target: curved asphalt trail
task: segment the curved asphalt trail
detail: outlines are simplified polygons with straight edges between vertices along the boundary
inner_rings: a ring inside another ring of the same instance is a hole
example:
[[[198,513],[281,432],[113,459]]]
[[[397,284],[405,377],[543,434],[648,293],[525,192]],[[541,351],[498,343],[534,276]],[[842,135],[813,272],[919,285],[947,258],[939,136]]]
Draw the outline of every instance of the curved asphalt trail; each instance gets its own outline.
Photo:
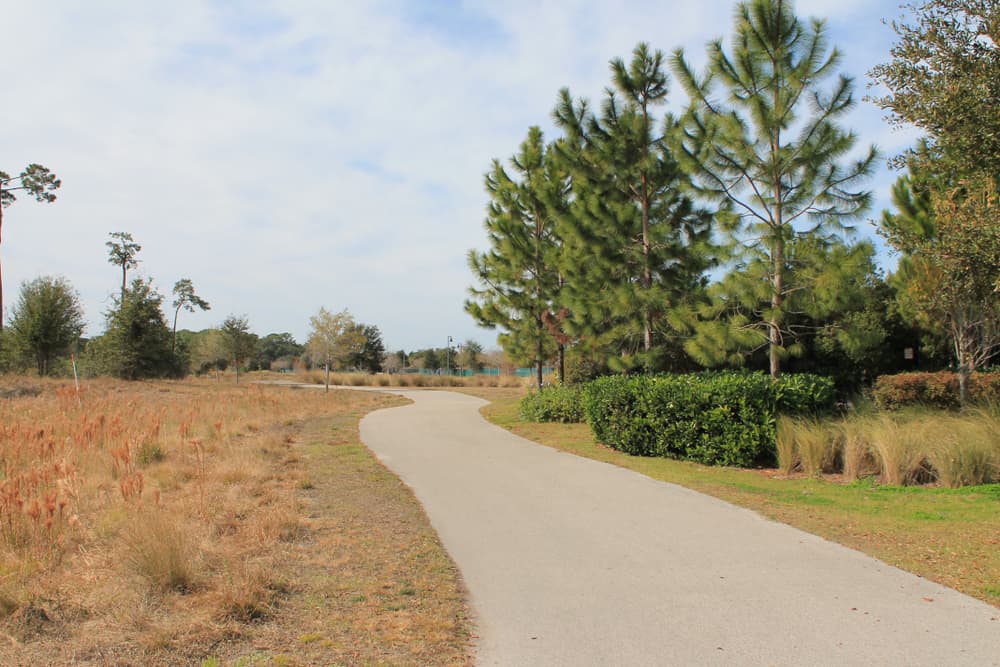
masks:
[[[477,665],[509,667],[715,665],[1000,665],[1000,610],[861,554],[718,500],[626,470],[531,443],[485,421],[477,410],[487,402],[467,395],[438,391],[397,391],[416,403],[369,414],[361,423],[362,441],[413,489],[463,575],[478,626]]]

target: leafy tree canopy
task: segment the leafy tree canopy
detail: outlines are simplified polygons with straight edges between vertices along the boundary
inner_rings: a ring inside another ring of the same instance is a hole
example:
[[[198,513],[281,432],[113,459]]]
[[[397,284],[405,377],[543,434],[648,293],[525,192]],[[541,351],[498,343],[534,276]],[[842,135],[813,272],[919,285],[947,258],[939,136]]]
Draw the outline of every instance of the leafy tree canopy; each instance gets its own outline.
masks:
[[[888,112],[893,123],[914,125],[927,133],[931,151],[922,155],[916,153],[909,155],[926,165],[932,160],[942,160],[948,170],[964,173],[983,171],[995,179],[1000,178],[1000,4],[993,0],[927,0],[903,5],[909,15],[890,23],[899,38],[890,50],[891,60],[874,68],[869,75],[888,92],[872,99]]]
[[[55,359],[70,352],[79,339],[84,327],[83,312],[78,295],[66,279],[59,277],[41,277],[29,282],[23,283],[18,301],[14,308],[10,325],[12,335],[17,344],[33,358],[40,376],[48,374]]]

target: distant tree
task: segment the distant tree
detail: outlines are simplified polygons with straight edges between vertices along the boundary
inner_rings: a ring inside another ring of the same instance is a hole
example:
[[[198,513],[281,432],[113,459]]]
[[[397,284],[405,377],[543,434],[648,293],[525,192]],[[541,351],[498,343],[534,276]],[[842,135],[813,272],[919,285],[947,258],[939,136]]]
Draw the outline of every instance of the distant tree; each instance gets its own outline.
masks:
[[[192,367],[200,374],[215,370],[217,379],[220,379],[219,372],[225,370],[229,364],[228,354],[222,332],[218,329],[209,329],[193,334],[190,344],[190,350],[189,354]]]
[[[23,355],[8,327],[5,329],[0,329],[0,373],[16,372],[23,370]]]
[[[481,353],[480,360],[485,367],[494,368],[498,369],[502,373],[507,373],[513,366],[508,355],[501,349],[492,349]]]
[[[174,299],[172,303],[175,310],[173,321],[173,325],[172,350],[176,351],[177,320],[179,312],[182,308],[189,312],[194,312],[196,307],[204,311],[210,310],[210,306],[208,302],[195,294],[192,281],[189,279],[185,278],[177,281],[173,287],[173,291]]]
[[[877,105],[890,113],[890,121],[897,125],[913,125],[926,132],[931,150],[923,155],[912,154],[907,158],[917,158],[922,166],[964,174],[981,171],[995,179],[1000,177],[1000,4],[995,0],[922,0],[901,5],[911,13],[907,18],[890,23],[899,40],[890,49],[891,61],[871,69],[870,76],[887,90],[885,95],[873,98]]]
[[[445,364],[446,351],[444,349],[438,350],[434,348],[421,349],[409,354],[411,363],[415,366],[426,370],[435,371],[441,369]]]
[[[541,367],[556,351],[556,341],[545,325],[546,315],[557,309],[562,282],[558,265],[558,255],[562,245],[556,233],[557,218],[568,204],[568,176],[557,164],[538,127],[532,127],[517,153],[509,160],[510,172],[496,159],[486,176],[485,185],[491,199],[485,224],[491,248],[486,252],[469,251],[468,263],[479,284],[468,291],[473,298],[465,302],[465,309],[481,326],[501,329],[500,342],[510,353],[533,363],[537,370],[537,383],[541,385]]]
[[[101,366],[113,375],[129,380],[175,375],[178,371],[175,358],[171,351],[172,338],[161,308],[163,297],[155,289],[150,281],[138,278],[133,280],[127,291],[107,315],[107,329],[101,341],[94,346],[102,354]]]
[[[708,74],[699,79],[678,49],[673,56],[673,69],[692,101],[680,120],[683,133],[670,135],[672,147],[685,170],[692,174],[699,195],[721,204],[716,219],[724,224],[741,257],[739,266],[759,267],[755,274],[767,282],[752,303],[744,301],[720,343],[736,344],[743,349],[766,345],[771,375],[777,377],[784,357],[802,351],[795,334],[787,328],[787,301],[793,293],[808,289],[790,252],[794,244],[813,246],[843,229],[843,221],[860,216],[870,206],[871,192],[852,189],[872,172],[877,155],[873,146],[855,162],[842,166],[857,141],[853,132],[843,130],[837,123],[854,105],[851,78],[841,75],[829,94],[820,89],[820,82],[832,74],[842,58],[838,49],[829,50],[823,22],[814,19],[807,27],[796,16],[787,0],[752,0],[738,4],[731,51],[727,53],[719,39],[708,46]],[[712,335],[719,339],[718,317],[739,299],[721,294],[704,315],[709,321]],[[688,344],[688,351],[703,364],[712,336],[704,335]]]
[[[84,327],[83,311],[77,294],[65,278],[42,277],[22,284],[19,300],[13,311],[10,328],[14,338],[33,358],[40,376],[48,374],[54,359],[71,351],[79,339]]]
[[[401,349],[385,356],[384,368],[389,372],[395,372],[410,366],[410,359],[405,350]]]
[[[258,338],[250,332],[247,317],[231,315],[224,320],[219,329],[222,335],[223,347],[227,354],[228,359],[232,361],[235,371],[235,381],[238,385],[240,367],[254,354]]]
[[[271,333],[260,339],[255,363],[257,368],[265,370],[269,369],[273,363],[280,359],[286,359],[290,362],[295,358],[301,356],[305,350],[304,346],[296,342],[292,334],[285,332],[283,333]]]
[[[311,330],[306,347],[312,362],[325,365],[325,388],[328,392],[331,366],[347,363],[349,359],[363,348],[365,341],[363,332],[358,329],[352,315],[345,309],[333,315],[322,306],[317,314],[309,319]]]
[[[468,369],[474,372],[479,372],[482,368],[482,363],[480,359],[483,349],[481,345],[475,340],[469,339],[462,345],[462,349],[457,359],[460,366]]]
[[[0,171],[0,243],[2,239],[3,210],[12,204],[16,199],[15,191],[24,191],[34,197],[38,202],[51,203],[57,198],[53,192],[61,186],[61,181],[44,166],[35,163],[29,165],[18,175],[13,177],[4,172]],[[4,312],[2,286],[2,273],[0,273],[0,330],[3,330],[3,318]]]
[[[131,234],[126,232],[114,232],[109,234],[112,240],[105,243],[109,250],[108,260],[111,264],[122,267],[122,275],[121,298],[125,297],[127,281],[127,270],[138,267],[139,261],[136,257],[141,248],[139,244],[135,242]]]
[[[364,338],[364,342],[358,350],[350,355],[347,364],[353,368],[363,370],[370,373],[377,373],[382,371],[385,348],[380,330],[374,325],[366,325],[358,323],[354,325],[354,333]]]

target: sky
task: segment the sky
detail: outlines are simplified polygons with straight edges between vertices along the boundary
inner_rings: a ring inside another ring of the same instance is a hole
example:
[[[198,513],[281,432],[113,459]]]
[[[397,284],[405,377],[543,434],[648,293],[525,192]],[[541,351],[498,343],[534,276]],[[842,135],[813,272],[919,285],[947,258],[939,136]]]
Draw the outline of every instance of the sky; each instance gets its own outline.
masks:
[[[34,161],[47,166],[63,180],[57,201],[46,206],[24,197],[4,212],[1,254],[5,306],[10,311],[22,282],[44,275],[64,276],[79,292],[88,324],[85,335],[100,335],[122,272],[107,262],[108,233],[127,231],[142,245],[136,275],[151,278],[169,306],[172,284],[186,277],[212,306],[210,312],[181,313],[178,326],[194,330],[217,326],[229,315],[246,316],[254,333],[289,332],[304,342],[317,309],[349,310],[357,320],[380,327],[387,348],[412,350],[472,339],[493,349],[497,332],[478,328],[462,308],[473,280],[465,259],[470,249],[486,249],[484,176],[493,158],[508,159],[535,124],[555,139],[551,116],[559,88],[596,101],[609,83],[608,60],[628,56],[640,40],[668,53],[679,46],[696,66],[702,65],[707,41],[731,35],[734,3],[726,0],[691,2],[509,0],[505,2],[295,0],[55,1],[7,3],[3,11],[2,112],[0,116],[0,170],[15,174]],[[870,67],[887,60],[894,33],[881,20],[897,16],[898,0],[799,0],[798,15],[826,19],[831,43],[843,52],[842,72],[855,78],[856,106],[843,123],[859,134],[858,152],[875,143],[888,158],[912,144],[917,134],[888,127],[879,108],[864,100]],[[898,175],[883,166],[867,185],[876,194],[870,220],[889,204],[889,188]],[[667,110],[680,111],[687,98],[673,80]],[[857,227],[860,237],[875,237],[872,225],[862,219]],[[895,262],[876,238],[883,267]]]

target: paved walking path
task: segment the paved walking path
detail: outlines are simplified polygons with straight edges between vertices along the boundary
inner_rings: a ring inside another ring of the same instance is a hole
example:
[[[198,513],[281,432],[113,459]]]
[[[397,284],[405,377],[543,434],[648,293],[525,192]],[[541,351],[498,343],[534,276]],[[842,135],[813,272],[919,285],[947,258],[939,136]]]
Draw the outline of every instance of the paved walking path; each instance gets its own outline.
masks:
[[[1000,609],[901,571],[862,554],[690,490],[656,481],[632,472],[534,444],[486,422],[477,411],[486,402],[467,395],[441,391],[397,391],[416,403],[369,414],[361,423],[361,439],[414,490],[461,572],[468,588],[478,628],[477,665],[506,667],[718,665],[1000,665]]]

